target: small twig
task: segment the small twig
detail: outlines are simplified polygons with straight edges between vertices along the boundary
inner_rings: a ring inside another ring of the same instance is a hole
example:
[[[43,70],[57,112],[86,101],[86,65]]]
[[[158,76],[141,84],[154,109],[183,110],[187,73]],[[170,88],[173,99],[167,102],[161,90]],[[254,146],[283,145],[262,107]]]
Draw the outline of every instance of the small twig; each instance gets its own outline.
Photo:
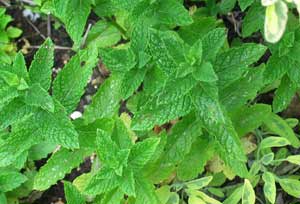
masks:
[[[71,47],[67,47],[61,46],[56,45],[55,47],[54,45],[54,49],[59,50],[72,50],[72,48]],[[30,49],[38,49],[42,46],[40,46],[33,45],[28,48]]]
[[[25,18],[25,19],[32,27],[45,41],[46,39],[46,38],[40,31],[29,19]]]
[[[0,0],[0,1],[4,6],[9,7],[12,5],[8,2],[4,0]]]
[[[32,6],[35,6],[36,5],[33,1],[29,0],[20,0],[21,2],[26,3]]]
[[[89,33],[92,26],[92,24],[89,24],[86,31],[82,40],[81,47],[82,48],[83,48],[85,44]]]
[[[51,16],[52,15],[48,14],[47,23],[47,35],[50,39],[51,37]]]

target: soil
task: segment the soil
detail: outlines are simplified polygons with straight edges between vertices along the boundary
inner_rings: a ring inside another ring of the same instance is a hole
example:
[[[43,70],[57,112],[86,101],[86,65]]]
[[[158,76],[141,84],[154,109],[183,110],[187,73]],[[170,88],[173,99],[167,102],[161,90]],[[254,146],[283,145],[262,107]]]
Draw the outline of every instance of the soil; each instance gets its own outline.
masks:
[[[57,73],[72,56],[75,53],[71,50],[72,42],[65,30],[62,26],[57,29],[53,28],[55,22],[53,18],[42,17],[33,22],[23,16],[22,12],[24,7],[15,1],[11,1],[11,7],[7,8],[8,13],[15,19],[12,23],[13,25],[17,26],[23,30],[23,34],[21,38],[17,40],[17,44],[18,48],[26,52],[26,62],[29,65],[33,58],[33,56],[37,49],[43,42],[45,38],[49,35],[56,45],[63,47],[65,49],[55,49],[55,61],[53,71],[53,78]],[[238,37],[244,42],[262,42],[263,40],[261,34],[256,34],[249,38],[243,39],[239,36],[241,22],[244,15],[237,7],[231,14],[219,16],[219,18],[223,19],[225,25],[228,29],[228,40],[230,44],[234,38]],[[109,75],[109,73],[100,61],[98,65],[94,71],[92,77],[80,102],[77,108],[78,111],[83,112],[85,106],[91,102],[91,96],[96,92],[98,88]],[[43,193],[40,198],[36,200],[33,204],[61,204],[65,203],[63,183],[59,182]],[[81,174],[90,171],[91,165],[90,159],[88,157],[80,166],[79,168],[74,170],[63,179],[65,180],[72,181]],[[300,103],[298,95],[294,100],[292,104],[282,115],[286,117],[300,117]],[[273,99],[273,91],[259,96],[257,100],[264,103],[271,104]],[[193,6],[201,7],[205,5],[205,1],[195,2],[188,0],[184,0],[186,8]],[[94,24],[99,19],[96,15],[92,13],[89,18],[88,23]],[[258,64],[266,62],[270,56],[270,52],[268,52],[259,60]],[[47,159],[36,161],[36,167],[39,168],[46,163]],[[166,125],[163,127],[155,127],[157,132],[161,131],[161,128],[169,129],[172,125],[171,123]],[[126,112],[126,102],[122,102],[120,112]],[[48,32],[48,25],[50,21],[51,35]],[[282,197],[284,197],[285,193],[282,193]],[[278,203],[284,203],[279,201]]]

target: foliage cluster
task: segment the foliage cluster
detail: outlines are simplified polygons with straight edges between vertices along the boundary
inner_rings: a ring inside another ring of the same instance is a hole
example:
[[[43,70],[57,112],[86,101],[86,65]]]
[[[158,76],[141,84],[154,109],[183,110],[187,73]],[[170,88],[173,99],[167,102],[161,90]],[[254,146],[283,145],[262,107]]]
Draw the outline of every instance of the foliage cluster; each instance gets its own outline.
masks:
[[[293,129],[299,124],[297,119],[280,117],[279,113],[287,108],[300,87],[300,28],[298,18],[292,10],[298,1],[289,4],[290,12],[283,15],[277,8],[287,4],[281,0],[258,2],[254,0],[229,0],[223,1],[205,0],[205,6],[186,8],[181,0],[35,0],[36,8],[41,12],[55,16],[64,26],[74,43],[75,54],[56,76],[52,78],[55,44],[48,38],[36,53],[28,68],[22,53],[18,53],[11,64],[1,64],[0,75],[0,204],[19,203],[22,198],[31,197],[37,191],[45,191],[62,179],[88,157],[92,157],[92,167],[90,172],[80,175],[73,182],[64,181],[67,204],[186,204],[233,204],[276,203],[278,188],[291,196],[291,203],[296,203],[300,195],[299,165],[300,157],[298,149],[300,145],[299,136]],[[106,79],[85,109],[81,118],[71,120],[69,116],[75,111],[99,59],[110,72],[110,76]],[[228,42],[228,31],[220,17],[235,9],[245,11],[241,32],[237,30],[239,36]],[[84,37],[86,22],[92,11],[101,18]],[[263,32],[267,41],[259,43],[245,43],[244,39],[251,39]],[[271,91],[275,92],[272,104],[262,103],[260,96]],[[51,154],[45,165],[38,170],[33,162],[45,158]],[[263,188],[263,194],[254,195],[256,189]],[[126,112],[120,113],[121,104],[126,104]],[[282,29],[282,21],[286,19],[286,30]],[[232,185],[230,181],[241,178]],[[280,41],[272,45],[268,42]],[[265,59],[270,52],[270,59]]]

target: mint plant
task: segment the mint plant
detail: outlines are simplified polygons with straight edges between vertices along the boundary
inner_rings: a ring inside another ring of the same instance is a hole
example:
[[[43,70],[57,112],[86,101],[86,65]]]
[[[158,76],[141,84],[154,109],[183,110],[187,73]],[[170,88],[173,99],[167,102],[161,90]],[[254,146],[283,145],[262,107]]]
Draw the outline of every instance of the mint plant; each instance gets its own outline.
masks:
[[[21,203],[23,198],[32,198],[34,193],[46,191],[59,182],[63,182],[67,204],[115,204],[119,203],[136,204],[223,203],[227,204],[248,203],[276,203],[278,189],[290,195],[289,199],[296,202],[299,195],[300,184],[297,172],[300,160],[298,150],[300,146],[299,137],[294,128],[298,126],[298,120],[294,118],[285,118],[278,114],[288,108],[292,99],[299,91],[298,49],[299,23],[297,17],[291,13],[289,19],[269,19],[272,10],[286,18],[287,12],[278,13],[277,6],[285,7],[285,3],[279,0],[268,5],[266,18],[260,1],[207,1],[204,7],[187,9],[179,0],[115,0],[73,1],[36,1],[37,10],[53,15],[63,24],[73,43],[75,53],[55,77],[53,73],[55,44],[48,38],[35,54],[29,68],[22,53],[17,54],[12,64],[2,64],[0,71],[0,111],[0,202],[6,204]],[[237,38],[232,43],[228,41],[228,30],[222,21],[216,17],[234,10],[238,4],[241,11],[246,12],[242,26],[241,37],[251,37],[253,33],[263,29],[263,25],[272,32],[265,35],[266,40],[274,43],[250,41],[246,43]],[[78,107],[97,65],[108,70],[109,75],[99,87],[89,103],[85,105],[82,117],[72,120],[70,116]],[[91,169],[71,180],[66,176],[79,166],[88,158],[91,162]],[[87,19],[92,12],[101,18],[93,26],[86,29]],[[260,96],[271,92],[275,95],[271,105],[261,100]],[[38,169],[34,162],[46,158],[45,163]],[[290,165],[288,170],[280,168],[286,164]],[[262,188],[264,193],[259,193],[255,188]]]
[[[12,40],[19,37],[22,33],[22,32],[23,31],[16,27],[9,25],[9,23],[13,20],[11,16],[6,14],[6,9],[4,8],[0,8],[0,30],[1,34],[0,39],[0,62],[3,63],[11,63],[16,53],[16,46],[13,42]]]

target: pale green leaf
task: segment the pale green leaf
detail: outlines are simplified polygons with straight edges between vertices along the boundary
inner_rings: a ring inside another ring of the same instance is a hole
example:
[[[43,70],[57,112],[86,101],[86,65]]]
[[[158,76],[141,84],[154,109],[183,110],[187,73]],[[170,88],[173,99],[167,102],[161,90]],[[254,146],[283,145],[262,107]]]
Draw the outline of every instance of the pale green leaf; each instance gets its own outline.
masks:
[[[288,18],[288,8],[285,2],[281,1],[277,1],[276,3],[267,6],[266,11],[265,23],[264,32],[265,37],[268,42],[274,43],[278,42],[284,33]]]
[[[264,181],[264,185],[263,189],[265,197],[266,197],[271,204],[273,204],[275,203],[276,195],[276,188],[275,179],[272,173],[268,172],[265,172],[262,177],[263,181]]]
[[[245,179],[242,193],[242,204],[255,204],[255,193],[251,184],[249,180],[247,179]]]
[[[300,142],[293,130],[286,122],[286,121],[282,119],[282,118],[275,114],[269,114],[267,118],[264,122],[267,127],[273,132],[284,138],[288,139],[293,147],[298,147],[300,146]]]
[[[300,197],[300,181],[295,179],[285,178],[283,179],[279,179],[278,181],[283,190],[290,195],[295,197],[298,198]]]
[[[291,144],[286,138],[280,137],[273,137],[271,136],[266,138],[261,141],[260,146],[261,149],[273,147],[279,147],[286,146]]]

